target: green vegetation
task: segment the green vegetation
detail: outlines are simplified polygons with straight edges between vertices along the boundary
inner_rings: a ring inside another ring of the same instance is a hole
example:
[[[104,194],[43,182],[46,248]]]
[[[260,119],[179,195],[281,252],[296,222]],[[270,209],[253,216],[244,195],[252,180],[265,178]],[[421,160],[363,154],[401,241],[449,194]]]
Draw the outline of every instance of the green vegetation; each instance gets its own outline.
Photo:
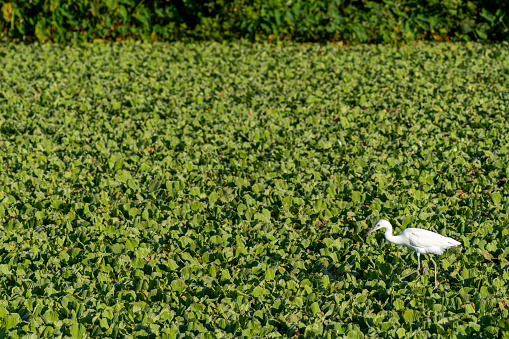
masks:
[[[508,264],[509,204],[507,188],[509,54],[507,46],[411,44],[400,48],[376,45],[344,48],[334,45],[152,44],[91,44],[79,47],[9,45],[1,48],[0,89],[0,332],[7,337],[111,337],[148,336],[179,337],[179,333],[207,337],[364,337],[500,337],[509,327]],[[393,222],[396,233],[409,226],[429,229],[459,240],[464,246],[436,258],[441,285],[433,291],[433,271],[401,281],[399,277],[417,266],[415,253],[386,242],[380,232],[363,242],[362,236],[381,216]]]
[[[52,41],[61,43],[71,41],[90,41],[98,39],[123,40],[130,38],[148,40],[224,40],[244,38],[255,41],[280,40],[309,41],[340,41],[348,44],[388,42],[407,42],[417,40],[460,41],[481,40],[501,41],[509,39],[509,2],[496,0],[347,0],[209,0],[202,1],[186,0],[140,0],[6,0],[2,3],[0,17],[0,39],[10,41]]]

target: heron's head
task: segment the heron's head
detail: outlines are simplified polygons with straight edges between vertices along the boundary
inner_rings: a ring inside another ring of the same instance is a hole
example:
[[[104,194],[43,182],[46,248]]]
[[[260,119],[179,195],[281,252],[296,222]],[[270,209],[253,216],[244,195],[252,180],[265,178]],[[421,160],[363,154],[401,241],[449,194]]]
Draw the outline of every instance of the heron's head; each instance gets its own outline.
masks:
[[[365,234],[363,238],[365,238],[370,234],[380,229],[385,228],[392,228],[392,227],[389,221],[382,219],[380,219],[380,220],[376,222],[374,226],[370,231]]]

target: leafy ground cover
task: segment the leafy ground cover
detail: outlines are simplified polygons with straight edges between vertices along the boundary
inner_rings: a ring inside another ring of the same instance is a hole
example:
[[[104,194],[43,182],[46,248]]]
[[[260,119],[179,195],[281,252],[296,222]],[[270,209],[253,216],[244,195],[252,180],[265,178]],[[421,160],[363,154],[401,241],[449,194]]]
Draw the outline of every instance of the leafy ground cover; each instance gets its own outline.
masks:
[[[509,328],[507,287],[509,202],[507,176],[509,51],[506,44],[489,46],[474,45],[363,46],[345,48],[335,45],[152,44],[93,44],[77,47],[7,45],[1,48],[0,87],[0,306],[1,332],[4,337],[191,337],[417,337],[500,337]],[[460,240],[464,246],[436,258],[441,285],[433,291],[433,271],[401,281],[400,276],[417,266],[415,254],[387,242],[380,233],[363,242],[362,236],[381,216],[392,221],[397,232],[409,226],[426,228]]]

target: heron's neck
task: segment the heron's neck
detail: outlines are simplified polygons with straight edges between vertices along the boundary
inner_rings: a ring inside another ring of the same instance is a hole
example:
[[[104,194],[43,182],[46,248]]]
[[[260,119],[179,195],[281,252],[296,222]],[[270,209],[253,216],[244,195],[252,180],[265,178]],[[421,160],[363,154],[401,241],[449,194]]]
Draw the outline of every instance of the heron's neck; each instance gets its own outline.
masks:
[[[385,229],[385,238],[390,242],[396,244],[401,244],[401,237],[392,235],[392,226],[386,226]]]

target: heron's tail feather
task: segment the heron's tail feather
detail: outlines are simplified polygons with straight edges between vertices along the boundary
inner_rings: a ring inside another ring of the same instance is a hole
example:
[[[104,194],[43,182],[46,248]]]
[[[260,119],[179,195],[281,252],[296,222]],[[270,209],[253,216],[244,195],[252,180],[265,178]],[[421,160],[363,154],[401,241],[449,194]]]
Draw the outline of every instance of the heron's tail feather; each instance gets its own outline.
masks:
[[[461,242],[457,241],[456,240],[451,238],[447,238],[449,243],[453,246],[458,247],[456,246],[460,246],[462,245]]]

